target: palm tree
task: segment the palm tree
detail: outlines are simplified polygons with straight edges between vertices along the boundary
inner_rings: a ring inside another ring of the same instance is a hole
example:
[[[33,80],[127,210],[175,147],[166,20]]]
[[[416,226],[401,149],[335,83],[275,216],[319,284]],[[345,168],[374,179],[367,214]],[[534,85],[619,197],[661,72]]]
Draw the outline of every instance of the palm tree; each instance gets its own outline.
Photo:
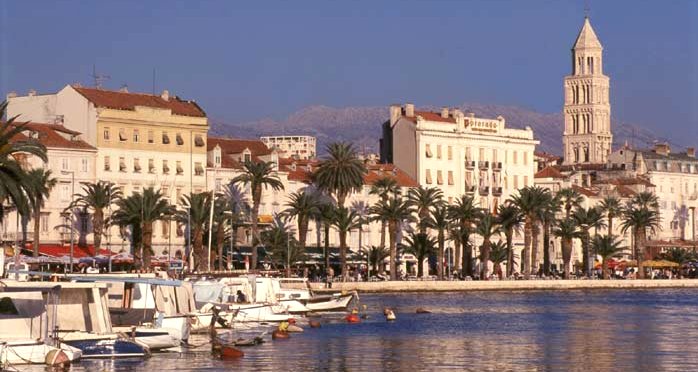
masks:
[[[425,259],[432,255],[435,249],[436,241],[431,237],[424,233],[416,233],[412,232],[406,239],[406,243],[404,252],[414,255],[417,259],[418,277],[424,277],[423,264]]]
[[[95,250],[95,254],[100,251],[101,245],[101,239],[105,232],[106,228],[105,223],[106,219],[104,214],[106,209],[108,209],[124,196],[121,191],[113,182],[102,181],[95,183],[86,183],[82,185],[82,192],[74,195],[74,200],[65,210],[70,210],[77,208],[90,211],[92,215],[93,238]]]
[[[227,198],[224,194],[217,194],[214,198],[214,204],[212,220],[213,224],[212,238],[213,242],[208,242],[212,246],[214,241],[216,246],[215,253],[218,264],[218,269],[221,270],[225,267],[224,262],[223,248],[226,238],[227,227],[232,223],[232,219],[235,218],[227,208],[229,205]]]
[[[350,231],[359,227],[359,218],[356,211],[341,207],[340,207],[335,209],[332,225],[336,228],[339,234],[341,270],[341,275],[345,281],[348,275],[347,264],[347,236]]]
[[[318,227],[317,244],[318,248],[320,247],[321,235],[319,232],[321,227],[324,234],[324,258],[326,271],[329,271],[330,265],[330,234],[335,211],[334,200],[327,196],[320,203],[319,208],[319,212],[316,218],[316,223]]]
[[[142,263],[146,268],[150,268],[150,259],[153,253],[152,248],[153,224],[157,221],[165,220],[174,213],[174,208],[168,202],[160,191],[151,187],[143,189],[143,193],[135,193],[128,197],[120,199],[116,203],[118,210],[111,215],[117,225],[122,227],[131,226],[134,231],[139,230],[142,247]]]
[[[508,256],[507,259],[507,277],[513,275],[514,265],[514,261],[513,238],[514,232],[519,230],[524,218],[517,206],[511,203],[504,203],[499,206],[498,215],[498,222],[501,226],[505,236]]]
[[[351,206],[351,210],[356,211],[357,218],[358,240],[358,249],[361,255],[363,252],[363,226],[370,223],[370,208],[365,201],[354,201]]]
[[[250,212],[250,208],[249,203],[241,189],[237,186],[231,183],[225,188],[223,197],[226,205],[224,209],[231,213],[229,221],[232,229],[232,235],[230,243],[231,245],[231,253],[237,249],[237,240],[239,227],[243,225],[248,219]]]
[[[271,252],[277,264],[286,268],[286,273],[287,277],[291,277],[291,265],[295,262],[303,260],[303,253],[299,248],[294,236],[294,232],[291,226],[286,224],[282,219],[276,216],[270,228],[261,234],[261,241]]]
[[[375,272],[381,272],[382,270],[383,261],[390,256],[390,252],[387,248],[379,246],[371,246],[368,250],[367,254],[368,256],[368,261]],[[370,272],[369,275],[370,278]]]
[[[443,192],[437,188],[418,186],[420,187],[409,189],[407,196],[407,202],[410,207],[414,209],[417,215],[418,219],[419,232],[422,234],[426,234],[429,222],[429,218],[432,210],[435,206],[443,202]]]
[[[252,231],[253,238],[252,247],[251,267],[254,271],[257,267],[258,254],[257,247],[261,240],[259,232],[258,221],[259,208],[263,189],[270,188],[274,190],[284,190],[283,182],[277,177],[273,162],[255,161],[257,162],[246,161],[243,166],[243,173],[235,177],[231,182],[235,185],[240,184],[245,185],[249,185],[251,191],[253,204],[251,213]]]
[[[33,256],[38,258],[40,243],[40,233],[41,209],[44,207],[45,201],[49,196],[51,191],[58,181],[54,178],[53,178],[50,170],[45,170],[41,168],[37,168],[29,171],[27,174],[27,185],[29,186],[32,209],[33,209],[34,221]]]
[[[382,201],[387,202],[388,198],[392,195],[396,196],[400,194],[400,189],[395,178],[393,177],[383,176],[377,180],[373,183],[369,192],[372,195],[377,195]],[[381,238],[380,242],[381,246],[385,248],[387,225],[387,221],[381,221]]]
[[[682,265],[689,262],[693,261],[698,260],[698,254],[690,250],[678,247],[673,247],[659,254],[657,258],[669,261]],[[679,277],[681,277],[681,270],[679,270]]]
[[[646,238],[648,229],[653,234],[660,228],[661,219],[658,210],[652,206],[652,202],[647,200],[648,196],[646,195],[641,199],[632,199],[636,204],[631,201],[623,210],[621,216],[622,216],[621,231],[625,234],[628,230],[632,230],[634,237],[634,255],[638,265],[638,278],[643,279],[645,275],[643,264]]]
[[[490,259],[493,263],[493,268],[494,274],[498,276],[500,280],[503,278],[503,272],[501,268],[501,264],[509,260],[509,249],[505,241],[501,240],[493,243],[491,247],[490,255]]]
[[[631,203],[636,206],[642,208],[657,209],[659,206],[659,199],[655,194],[651,192],[646,191],[637,194],[632,198]]]
[[[470,243],[470,235],[473,229],[473,224],[479,215],[479,210],[476,206],[472,197],[464,195],[457,199],[449,208],[448,216],[457,226],[454,237],[458,238],[458,243],[463,251],[462,256],[462,271],[464,276],[472,276],[472,247]]]
[[[412,211],[410,207],[398,196],[394,196],[385,201],[380,201],[371,208],[371,212],[374,216],[374,220],[379,221],[387,220],[390,245],[390,276],[391,280],[397,280],[397,274],[396,266],[397,258],[397,234],[399,225],[403,222],[408,222],[413,220]]]
[[[611,258],[620,256],[626,251],[626,247],[621,247],[622,241],[611,235],[601,236],[597,234],[594,238],[592,245],[594,252],[598,255],[602,257],[602,274],[604,279],[609,279],[608,268],[608,260]]]
[[[449,213],[448,206],[443,203],[440,203],[434,207],[431,213],[429,226],[430,226],[437,231],[437,241],[438,245],[437,258],[438,262],[437,267],[437,276],[439,280],[443,280],[444,276],[444,253],[446,236],[446,232],[450,225]]]
[[[563,279],[570,279],[570,264],[573,245],[573,239],[581,237],[580,236],[577,225],[574,219],[568,218],[558,222],[557,227],[553,230],[553,234],[561,239],[561,247],[563,259]]]
[[[617,197],[613,196],[607,196],[600,202],[600,207],[601,211],[606,213],[607,220],[608,224],[608,235],[612,235],[614,233],[613,228],[613,219],[621,214],[622,209],[621,201]]]
[[[579,208],[584,199],[581,194],[576,190],[572,188],[565,188],[558,191],[556,195],[559,200],[564,207],[565,213],[565,218],[569,218],[571,214],[573,208]]]
[[[211,197],[211,192],[203,192],[199,193],[192,193],[181,197],[180,201],[183,209],[176,212],[175,219],[180,223],[187,224],[190,232],[192,252],[194,259],[194,270],[201,272],[207,269],[207,256],[204,247],[204,234],[208,227],[210,217]]]
[[[22,165],[17,159],[21,156],[34,155],[45,163],[48,161],[45,147],[35,138],[18,139],[19,135],[27,129],[27,123],[16,123],[17,116],[8,118],[4,121],[0,120],[0,205],[7,199],[14,205],[20,214],[27,216],[31,213],[30,201],[27,197],[31,191],[27,183],[27,174]],[[8,104],[5,100],[0,105],[0,118],[5,117]],[[0,221],[4,216],[4,209],[0,207]]]
[[[327,157],[321,160],[313,176],[314,182],[320,190],[332,195],[336,198],[338,207],[343,209],[347,195],[361,190],[367,170],[363,162],[359,159],[356,151],[351,144],[343,142],[336,142],[328,145],[326,149],[328,154]]]
[[[483,280],[487,280],[489,276],[488,273],[488,263],[490,259],[491,238],[494,236],[499,236],[501,231],[501,227],[498,223],[496,218],[484,210],[476,225],[475,232],[482,237],[483,241],[480,254],[481,266],[480,278]]]
[[[583,266],[584,266],[588,276],[591,276],[591,271],[593,267],[593,261],[590,256],[591,252],[590,248],[591,238],[590,233],[591,229],[597,229],[605,227],[602,213],[598,207],[591,207],[587,209],[580,208],[575,211],[572,216],[580,230],[583,252]]]
[[[308,226],[311,219],[319,213],[319,201],[315,194],[304,191],[298,191],[289,195],[289,199],[285,206],[289,207],[283,211],[282,214],[287,217],[291,218],[295,217],[296,219],[299,236],[299,241],[300,249],[304,249],[306,245]]]
[[[562,204],[559,198],[550,196],[547,200],[541,214],[541,219],[543,227],[543,272],[546,276],[550,274],[551,270],[550,247],[550,237],[552,229],[557,219],[557,216],[561,209]]]
[[[519,190],[519,194],[512,197],[511,201],[521,212],[524,217],[524,248],[522,260],[523,273],[527,279],[531,272],[531,265],[536,263],[536,254],[532,254],[532,250],[537,251],[539,235],[538,223],[541,219],[541,213],[546,202],[549,198],[549,190],[536,186],[528,186]]]

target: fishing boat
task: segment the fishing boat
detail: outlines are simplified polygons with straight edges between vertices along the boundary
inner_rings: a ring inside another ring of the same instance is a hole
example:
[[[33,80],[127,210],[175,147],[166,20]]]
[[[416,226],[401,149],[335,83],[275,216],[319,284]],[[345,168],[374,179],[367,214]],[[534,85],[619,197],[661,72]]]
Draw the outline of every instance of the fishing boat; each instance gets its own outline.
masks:
[[[346,311],[354,299],[359,297],[357,292],[328,294],[329,295],[319,295],[313,292],[312,289],[306,279],[285,278],[274,279],[275,291],[280,294],[279,300],[283,303],[290,301],[296,301],[300,302],[308,309],[312,312],[321,312]],[[293,283],[295,287],[302,283],[307,288],[284,288],[284,284]]]
[[[31,364],[68,364],[81,358],[82,354],[81,350],[70,346],[57,343],[55,339],[49,336],[55,317],[50,317],[48,313],[53,313],[52,303],[58,294],[58,289],[54,289],[51,293],[46,295],[49,301],[44,298],[44,294],[40,291],[17,291],[10,293],[6,293],[3,288],[0,293],[0,370],[11,369],[14,365]]]

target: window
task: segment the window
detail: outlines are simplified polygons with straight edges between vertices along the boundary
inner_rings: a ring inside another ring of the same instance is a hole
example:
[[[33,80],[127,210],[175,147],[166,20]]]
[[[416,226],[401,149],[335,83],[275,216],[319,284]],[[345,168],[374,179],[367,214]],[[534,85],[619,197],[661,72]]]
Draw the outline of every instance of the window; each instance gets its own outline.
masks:
[[[176,136],[176,141],[177,145],[181,146],[184,145],[184,141],[182,136],[181,133],[177,133]]]
[[[125,159],[124,157],[120,157],[119,160],[119,171],[122,172],[126,172],[126,164]]]
[[[40,220],[40,232],[44,233],[48,233],[49,231],[49,219],[50,213],[41,213]]]
[[[216,179],[215,182],[215,190],[216,192],[220,192],[221,190],[222,180],[220,179]]]
[[[61,161],[61,169],[64,170],[69,170],[70,168],[70,163],[68,158],[62,158]]]
[[[106,141],[110,141],[110,129],[109,127],[105,127],[103,131],[103,139]]]
[[[472,185],[472,172],[467,171],[466,173],[465,171],[465,184],[466,188],[470,188]]]
[[[203,147],[205,146],[205,142],[202,136],[200,135],[196,135],[195,138],[195,146],[198,147]]]
[[[165,144],[170,144],[170,140],[167,132],[163,132],[162,135],[162,143]]]
[[[525,187],[527,187],[529,185],[528,180],[528,176],[524,176],[524,182],[523,180],[524,186]]]
[[[165,174],[169,174],[170,169],[168,164],[168,160],[164,160],[162,161],[163,173]]]
[[[468,161],[472,161],[471,147],[466,147],[465,152],[465,160]]]
[[[68,184],[61,184],[60,193],[61,202],[62,201],[69,201],[70,199],[70,185]]]
[[[448,160],[452,160],[453,158],[453,153],[452,148],[453,147],[449,146],[447,148],[447,156]]]
[[[443,183],[442,171],[441,170],[437,170],[437,183],[438,185],[442,185]]]
[[[514,189],[518,189],[519,188],[518,181],[518,175],[514,175],[513,178],[513,187]]]
[[[484,148],[479,148],[479,157],[478,161],[486,161],[485,150]]]
[[[221,164],[221,156],[220,154],[216,154],[214,158],[214,161],[215,165],[220,166]]]
[[[429,144],[425,144],[425,155],[428,159],[429,158],[433,157],[433,155],[431,151],[430,145]]]
[[[516,150],[515,149],[512,153],[512,160],[514,165],[516,165],[518,162],[518,154]]]
[[[442,157],[442,147],[441,145],[437,145],[437,159],[441,159]]]
[[[203,175],[204,171],[204,170],[201,163],[200,162],[196,162],[195,165],[195,174],[196,176],[200,176]]]
[[[429,169],[426,169],[426,171],[425,180],[427,184],[432,184],[432,178],[431,173]]]
[[[81,171],[84,173],[88,172],[88,159],[84,158],[82,159],[81,160]]]
[[[183,174],[183,170],[182,166],[181,161],[177,161],[176,164],[176,173],[177,175],[181,175]]]
[[[170,227],[170,225],[171,221],[167,220],[163,220],[162,222],[161,220],[162,232],[163,237],[169,237]]]
[[[148,131],[147,136],[147,140],[149,144],[153,144],[154,142],[154,132],[152,131]]]
[[[528,154],[527,152],[523,152],[523,165],[528,165]]]
[[[448,171],[448,185],[454,185],[453,171]]]
[[[125,129],[119,129],[119,138],[120,142],[125,142],[127,141],[127,137]]]
[[[180,199],[182,194],[182,188],[176,188],[176,202],[179,202]]]
[[[251,162],[251,154],[249,153],[245,153],[244,156],[244,162]]]
[[[135,173],[139,173],[141,170],[141,168],[139,158],[134,158],[133,165],[133,169]]]
[[[104,159],[104,170],[106,171],[110,171],[110,158],[109,156],[105,156]]]
[[[139,129],[134,129],[133,132],[133,141],[134,143],[138,143],[140,139]]]
[[[149,159],[148,162],[149,173],[156,173],[155,162],[154,164],[154,159]]]
[[[497,161],[498,156],[497,156],[498,154],[497,149],[492,149],[492,161],[496,163]]]

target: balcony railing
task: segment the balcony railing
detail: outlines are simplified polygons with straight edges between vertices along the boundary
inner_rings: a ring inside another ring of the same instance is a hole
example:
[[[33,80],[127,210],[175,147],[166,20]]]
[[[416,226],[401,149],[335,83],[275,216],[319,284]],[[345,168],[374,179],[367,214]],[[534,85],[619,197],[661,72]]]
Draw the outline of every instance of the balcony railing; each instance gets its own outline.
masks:
[[[473,169],[475,166],[475,161],[471,161],[467,160],[465,162],[465,167],[468,169]]]
[[[489,193],[489,189],[491,189],[487,186],[481,186],[479,189],[479,193],[482,195],[488,195]]]
[[[489,167],[489,161],[479,161],[478,164],[479,168],[484,169],[490,168]]]
[[[501,196],[503,191],[503,188],[501,187],[493,187],[492,190],[492,194],[495,196]]]
[[[493,162],[492,165],[492,169],[496,171],[500,171],[502,168],[502,162]]]

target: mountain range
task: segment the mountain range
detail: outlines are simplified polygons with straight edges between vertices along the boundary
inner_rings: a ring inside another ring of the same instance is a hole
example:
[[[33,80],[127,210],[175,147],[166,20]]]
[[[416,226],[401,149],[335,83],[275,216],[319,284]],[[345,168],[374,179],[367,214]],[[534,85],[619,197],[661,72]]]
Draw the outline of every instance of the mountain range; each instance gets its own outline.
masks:
[[[268,135],[311,135],[317,138],[318,154],[323,154],[326,145],[335,141],[350,141],[361,151],[378,153],[378,142],[381,135],[381,124],[389,118],[389,110],[387,106],[366,106],[337,108],[317,105],[303,108],[280,120],[265,118],[254,121],[238,123],[227,123],[221,120],[211,119],[210,123],[212,135],[243,138],[253,138]],[[529,126],[533,129],[535,138],[541,142],[537,150],[559,155],[562,153],[563,118],[561,113],[542,113],[516,106],[497,105],[474,103],[465,103],[455,107],[465,112],[473,112],[477,117],[494,118],[500,115],[505,118],[507,127],[522,128]],[[626,142],[640,148],[648,147],[657,140],[666,141],[643,127],[629,123],[611,122],[614,136],[614,148],[622,145]],[[440,108],[433,106],[424,106],[417,109],[438,112]],[[671,142],[673,146],[682,146]]]

